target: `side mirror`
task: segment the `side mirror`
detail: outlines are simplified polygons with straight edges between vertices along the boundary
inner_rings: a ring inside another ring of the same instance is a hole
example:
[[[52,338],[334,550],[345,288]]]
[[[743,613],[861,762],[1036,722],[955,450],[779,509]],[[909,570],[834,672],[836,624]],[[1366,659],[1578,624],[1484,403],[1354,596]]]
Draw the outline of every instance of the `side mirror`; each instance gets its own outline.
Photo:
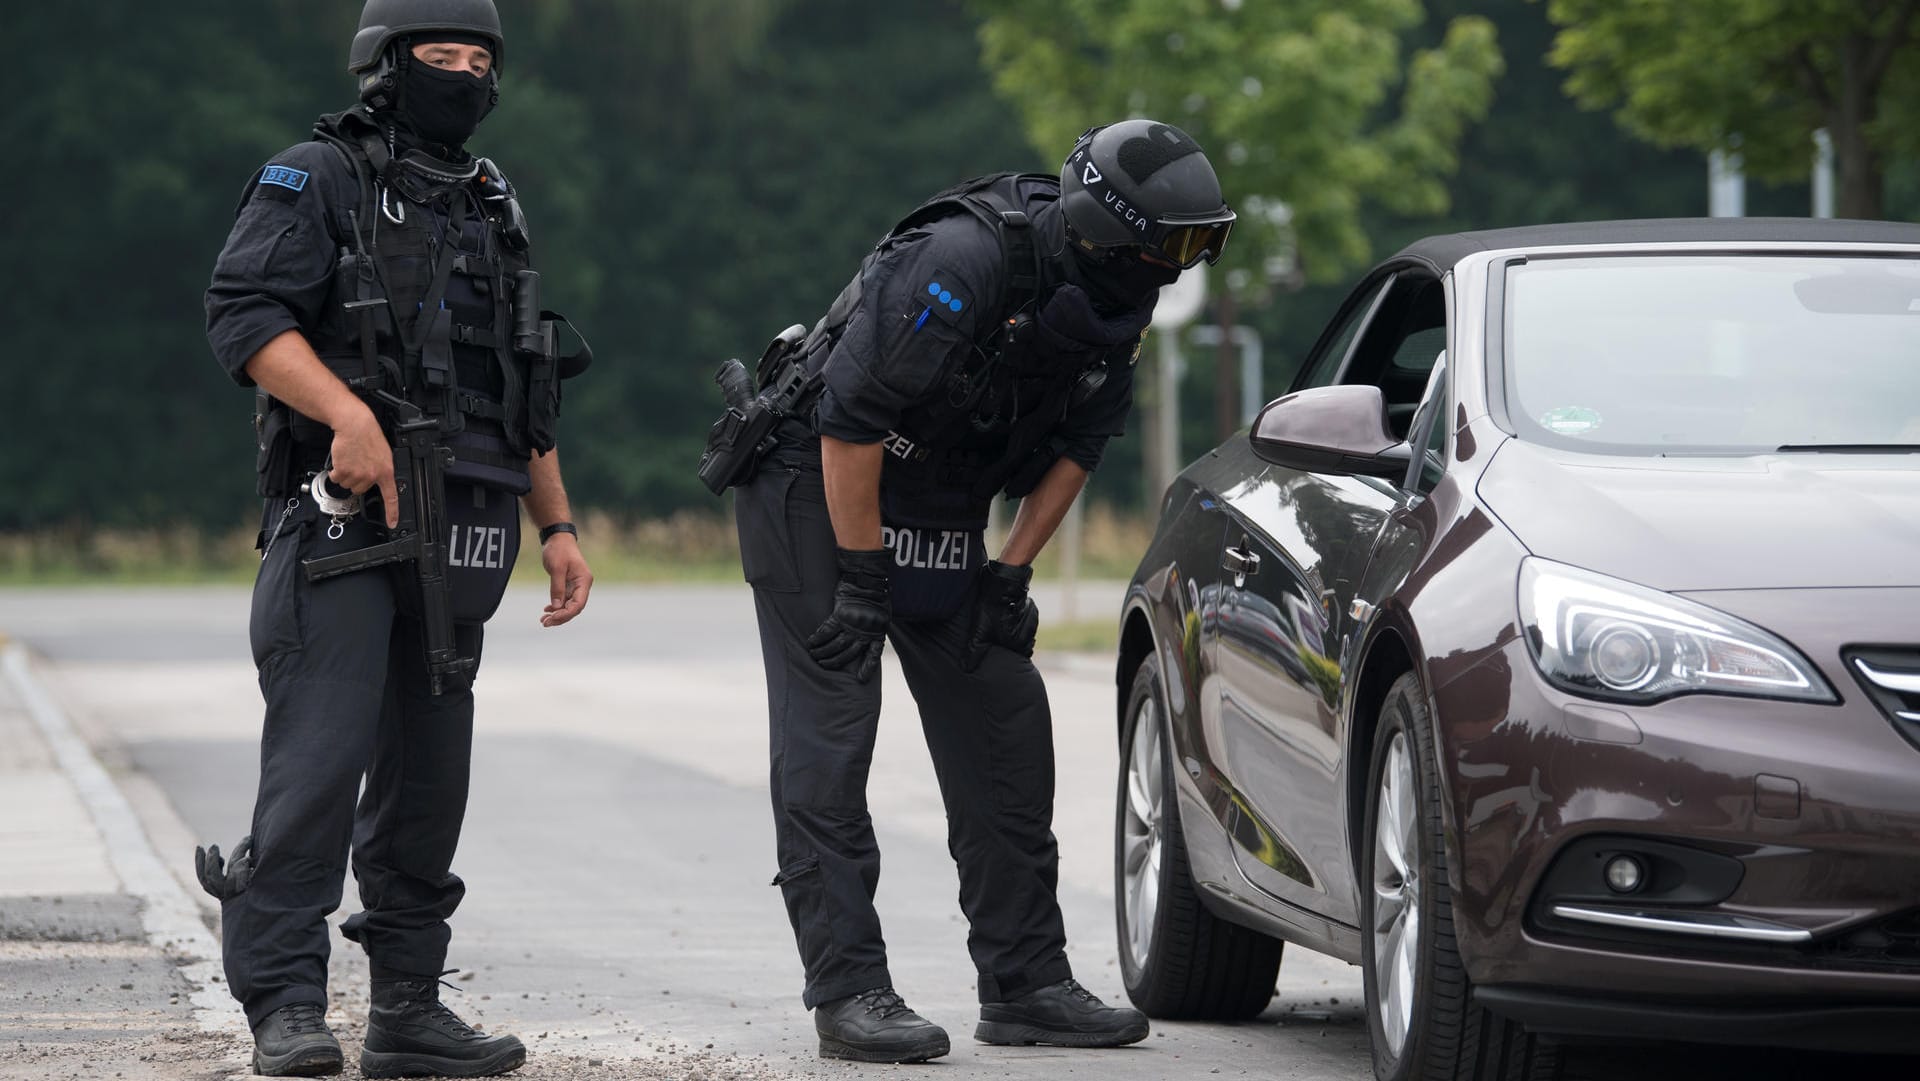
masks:
[[[1267,462],[1298,471],[1340,475],[1360,475],[1394,479],[1404,478],[1412,458],[1411,446],[1390,434],[1382,390],[1372,385],[1340,385],[1307,389],[1272,401],[1256,418],[1249,437],[1255,455]]]

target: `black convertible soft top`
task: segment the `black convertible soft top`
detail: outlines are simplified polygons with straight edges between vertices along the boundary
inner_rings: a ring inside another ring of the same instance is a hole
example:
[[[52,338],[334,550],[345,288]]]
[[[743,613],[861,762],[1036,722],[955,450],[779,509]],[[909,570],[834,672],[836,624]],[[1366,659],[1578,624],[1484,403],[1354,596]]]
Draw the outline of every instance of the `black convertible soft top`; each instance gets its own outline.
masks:
[[[1634,245],[1692,242],[1765,242],[1855,244],[1860,243],[1920,244],[1920,225],[1897,222],[1795,218],[1674,218],[1604,221],[1528,226],[1438,235],[1422,239],[1406,247],[1390,261],[1417,260],[1444,272],[1469,256],[1484,251],[1594,245]]]

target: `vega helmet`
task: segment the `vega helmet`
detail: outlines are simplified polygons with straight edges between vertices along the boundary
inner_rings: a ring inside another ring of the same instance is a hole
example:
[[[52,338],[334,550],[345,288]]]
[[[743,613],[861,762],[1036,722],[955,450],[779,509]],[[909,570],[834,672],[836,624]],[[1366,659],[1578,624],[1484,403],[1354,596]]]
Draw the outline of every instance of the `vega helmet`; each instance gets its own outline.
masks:
[[[396,81],[395,46],[403,40],[438,34],[452,35],[441,40],[469,40],[484,44],[493,55],[488,78],[496,84],[504,53],[504,33],[494,0],[366,0],[350,52],[349,71],[359,77],[361,99],[379,108],[392,102]]]
[[[1108,258],[1141,251],[1182,268],[1218,260],[1237,215],[1225,203],[1215,171],[1197,143],[1181,129],[1152,120],[1135,118],[1084,132],[1062,166],[1061,199],[1069,240],[1090,256]]]

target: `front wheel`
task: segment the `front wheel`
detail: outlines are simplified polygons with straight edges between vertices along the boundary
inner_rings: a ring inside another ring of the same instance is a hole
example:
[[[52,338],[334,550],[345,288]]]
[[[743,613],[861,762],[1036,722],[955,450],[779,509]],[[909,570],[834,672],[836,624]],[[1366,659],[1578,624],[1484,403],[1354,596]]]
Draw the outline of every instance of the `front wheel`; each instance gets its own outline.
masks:
[[[1127,699],[1116,812],[1116,919],[1123,979],[1129,999],[1150,1017],[1168,1019],[1242,1020],[1261,1014],[1273,996],[1284,943],[1214,916],[1202,903],[1192,878],[1177,812],[1167,714],[1158,677],[1150,660],[1137,670]]]
[[[1361,874],[1363,905],[1363,976],[1375,1075],[1381,1081],[1552,1081],[1562,1075],[1558,1047],[1472,1004],[1470,983],[1455,942],[1432,726],[1418,680],[1409,672],[1390,686],[1378,717],[1369,774]]]

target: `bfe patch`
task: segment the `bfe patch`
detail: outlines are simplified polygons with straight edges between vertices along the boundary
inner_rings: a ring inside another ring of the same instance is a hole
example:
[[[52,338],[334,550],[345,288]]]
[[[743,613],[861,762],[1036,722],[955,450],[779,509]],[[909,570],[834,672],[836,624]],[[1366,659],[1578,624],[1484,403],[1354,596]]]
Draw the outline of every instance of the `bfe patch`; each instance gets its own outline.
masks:
[[[309,172],[282,165],[269,165],[262,169],[255,186],[255,195],[290,203],[296,202],[308,184],[310,177]]]

